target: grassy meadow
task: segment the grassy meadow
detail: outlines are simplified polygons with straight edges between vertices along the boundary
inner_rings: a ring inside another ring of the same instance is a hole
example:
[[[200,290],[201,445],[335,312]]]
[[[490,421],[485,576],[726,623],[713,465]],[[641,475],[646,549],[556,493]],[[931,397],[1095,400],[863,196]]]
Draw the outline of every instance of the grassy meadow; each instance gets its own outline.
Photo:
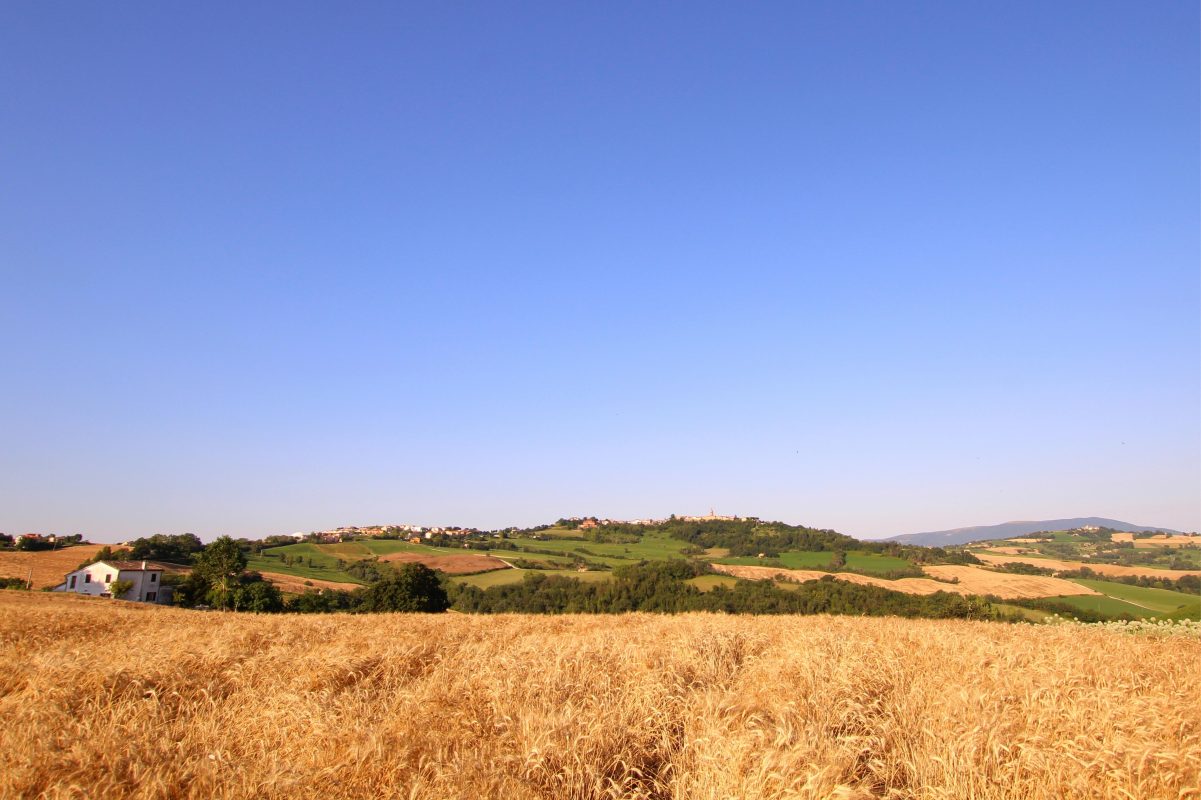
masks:
[[[911,569],[912,565],[904,559],[891,556],[860,551],[847,551],[846,556],[846,568],[871,573],[883,574],[899,570]],[[829,569],[834,555],[831,551],[786,551],[771,560],[779,561],[786,569]],[[763,563],[763,559],[751,556],[714,559],[718,563],[736,565],[755,566]]]
[[[0,797],[206,798],[679,798],[1170,798],[1195,797],[1201,757],[1201,640],[1091,628],[847,617],[658,616],[284,615],[223,614],[0,590]]]
[[[1130,585],[1110,581],[1086,579],[1070,579],[1073,582],[1099,592],[1099,596],[1083,596],[1056,598],[1085,609],[1116,615],[1126,613],[1138,618],[1201,619],[1201,596],[1168,590]]]

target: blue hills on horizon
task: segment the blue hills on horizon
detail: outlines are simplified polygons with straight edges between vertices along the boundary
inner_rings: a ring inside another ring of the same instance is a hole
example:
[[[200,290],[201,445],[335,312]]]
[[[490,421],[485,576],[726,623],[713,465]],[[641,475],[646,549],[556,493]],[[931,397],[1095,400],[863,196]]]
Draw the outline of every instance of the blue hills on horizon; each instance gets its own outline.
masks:
[[[1100,517],[1084,517],[1035,521],[1013,521],[992,525],[967,527],[946,530],[893,535],[883,540],[907,544],[929,546],[942,546],[966,544],[975,541],[1011,538],[1047,530],[1066,530],[1087,526],[1105,527],[1123,531],[1142,531],[1147,530],[1168,533],[1181,533],[1175,530],[1160,526],[1142,525]]]

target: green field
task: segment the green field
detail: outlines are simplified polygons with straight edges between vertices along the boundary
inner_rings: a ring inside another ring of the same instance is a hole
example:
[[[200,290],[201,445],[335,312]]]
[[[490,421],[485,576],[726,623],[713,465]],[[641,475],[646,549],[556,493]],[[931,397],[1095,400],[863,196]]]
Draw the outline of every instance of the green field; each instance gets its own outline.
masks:
[[[522,551],[500,550],[488,550],[485,554],[507,561],[519,559],[545,565],[550,569],[563,569],[570,568],[574,561],[573,557],[564,555],[552,555]]]
[[[1051,615],[1050,612],[1026,608],[1020,606],[1001,603],[993,603],[992,606],[995,610],[1014,615],[1020,616],[1031,622],[1041,622]],[[1056,598],[1061,600],[1066,598]]]
[[[857,551],[851,551],[846,554],[846,563],[848,568],[865,572],[882,573],[910,568],[910,563],[901,558]],[[790,569],[827,569],[834,554],[828,551],[808,552],[804,551],[787,551],[779,555],[776,559]],[[754,566],[762,564],[766,559],[759,559],[755,557],[736,557],[717,559],[717,563]]]
[[[1109,599],[1130,607],[1127,613],[1142,617],[1153,616],[1185,616],[1195,619],[1201,617],[1201,596],[1168,590],[1135,586],[1109,581],[1085,579],[1073,579],[1073,582],[1102,593]],[[1093,599],[1086,597],[1080,599],[1085,601]]]
[[[339,565],[339,557],[324,550],[327,545],[319,545],[308,543],[299,543],[264,550],[260,553],[248,556],[247,568],[251,570],[273,572],[306,578],[357,583],[363,582],[346,573]],[[289,558],[304,559],[290,565],[283,562],[281,556],[286,554]],[[358,560],[364,556],[342,557],[347,562]]]
[[[1140,619],[1155,616],[1163,616],[1123,601],[1106,596],[1090,595],[1053,596],[1046,599],[1064,603],[1079,609],[1115,616],[1127,614]]]
[[[423,544],[413,544],[406,541],[387,539],[366,539],[356,541],[324,544],[300,543],[264,549],[261,553],[248,556],[248,568],[252,570],[267,571],[307,578],[358,583],[363,582],[344,571],[345,566],[360,560],[400,552],[411,552],[430,555],[453,555],[476,551],[466,551],[461,548],[438,548]],[[282,557],[286,555],[293,559],[304,559],[297,563],[285,564]]]
[[[506,540],[523,551],[534,550],[552,551],[570,558],[574,554],[586,560],[617,567],[645,560],[650,561],[681,557],[681,551],[688,547],[688,543],[659,532],[650,532],[637,542],[628,544],[602,543],[590,541],[579,536],[553,535],[555,533],[566,534],[571,531],[545,531],[542,535],[552,535],[550,539],[542,540],[530,538],[511,538]],[[506,552],[515,557],[535,557],[537,553],[525,556],[509,551],[498,551],[494,554],[503,557],[502,552]]]

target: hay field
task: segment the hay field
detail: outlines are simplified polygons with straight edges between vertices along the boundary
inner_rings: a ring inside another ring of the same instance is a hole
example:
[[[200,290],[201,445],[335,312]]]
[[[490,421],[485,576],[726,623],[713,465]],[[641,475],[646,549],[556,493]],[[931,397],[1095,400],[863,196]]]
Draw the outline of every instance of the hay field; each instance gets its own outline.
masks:
[[[380,561],[398,564],[407,563],[421,563],[433,570],[440,570],[450,575],[471,574],[510,568],[503,560],[486,555],[472,554],[428,555],[409,552],[397,552],[379,557]]]
[[[33,588],[38,589],[55,586],[63,582],[64,575],[73,570],[81,563],[91,558],[105,546],[93,543],[93,545],[79,545],[56,550],[32,551],[0,551],[0,577],[5,577],[25,579],[32,568]]]
[[[1093,590],[1060,578],[999,573],[971,566],[928,566],[923,569],[932,578],[905,578],[890,580],[852,573],[833,573],[834,577],[854,583],[877,586],[909,594],[928,595],[940,591],[965,595],[979,595],[990,594],[1007,599],[1048,597],[1066,595],[1095,594]],[[714,571],[752,580],[781,580],[803,582],[818,580],[832,573],[814,571],[781,569],[769,567],[737,566],[713,564]],[[943,582],[957,579],[958,583]]]
[[[361,588],[361,584],[300,577],[286,574],[270,572],[260,572],[263,578],[273,584],[282,592],[296,594],[322,589],[344,590],[349,591]]]
[[[1132,542],[1136,548],[1141,547],[1186,546],[1192,544],[1201,545],[1201,537],[1182,534],[1158,534],[1153,536],[1136,539],[1133,532],[1120,532],[1112,534],[1111,538],[1113,542]]]
[[[1087,567],[1098,574],[1116,576],[1143,576],[1147,577],[1177,579],[1189,575],[1201,575],[1201,570],[1179,570],[1165,569],[1143,566],[1127,566],[1047,558],[1039,558],[1024,556],[996,555],[985,552],[975,552],[975,556],[987,564],[1000,564],[1016,562],[1055,570],[1072,571]]]
[[[995,623],[841,617],[619,616],[254,616],[147,607],[112,601],[0,591],[0,796],[58,798],[619,798],[1034,798],[1195,798],[1201,761],[1201,642],[1194,638],[1141,636],[1104,629],[1005,625]]]

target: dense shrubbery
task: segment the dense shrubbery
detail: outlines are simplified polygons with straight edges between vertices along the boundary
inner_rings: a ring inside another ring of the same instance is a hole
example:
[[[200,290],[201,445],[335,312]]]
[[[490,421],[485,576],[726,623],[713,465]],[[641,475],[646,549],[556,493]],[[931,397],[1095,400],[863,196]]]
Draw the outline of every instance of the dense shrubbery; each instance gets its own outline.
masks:
[[[1038,576],[1052,576],[1056,574],[1056,570],[1037,566],[1021,562],[1008,562],[998,565],[993,565],[992,569],[996,571],[1016,574]]]
[[[374,559],[365,559],[352,563],[345,569],[346,573],[358,579],[369,583],[381,580],[395,572],[391,567]]]
[[[605,541],[614,541],[623,536],[637,539],[648,532],[660,531],[674,538],[686,541],[698,548],[726,548],[732,556],[757,555],[761,553],[771,557],[788,550],[820,551],[838,549],[853,549],[861,544],[854,539],[830,530],[822,530],[776,522],[763,522],[752,520],[685,521],[673,518],[654,526],[611,524],[595,529],[595,539]]]
[[[105,545],[100,551],[82,561],[77,565],[76,569],[81,569],[97,561],[126,560],[130,558],[130,549],[118,547],[115,549],[111,546]]]
[[[150,560],[181,564],[190,564],[193,555],[203,551],[206,547],[195,534],[185,533],[178,535],[158,534],[135,540],[129,545],[127,557],[133,560]]]
[[[447,592],[438,573],[419,563],[407,563],[395,569],[386,566],[381,578],[367,586],[353,591],[328,590],[308,592],[288,599],[282,610],[297,613],[328,613],[340,611],[367,613],[398,612],[418,612],[433,613],[445,611],[449,606]]]

